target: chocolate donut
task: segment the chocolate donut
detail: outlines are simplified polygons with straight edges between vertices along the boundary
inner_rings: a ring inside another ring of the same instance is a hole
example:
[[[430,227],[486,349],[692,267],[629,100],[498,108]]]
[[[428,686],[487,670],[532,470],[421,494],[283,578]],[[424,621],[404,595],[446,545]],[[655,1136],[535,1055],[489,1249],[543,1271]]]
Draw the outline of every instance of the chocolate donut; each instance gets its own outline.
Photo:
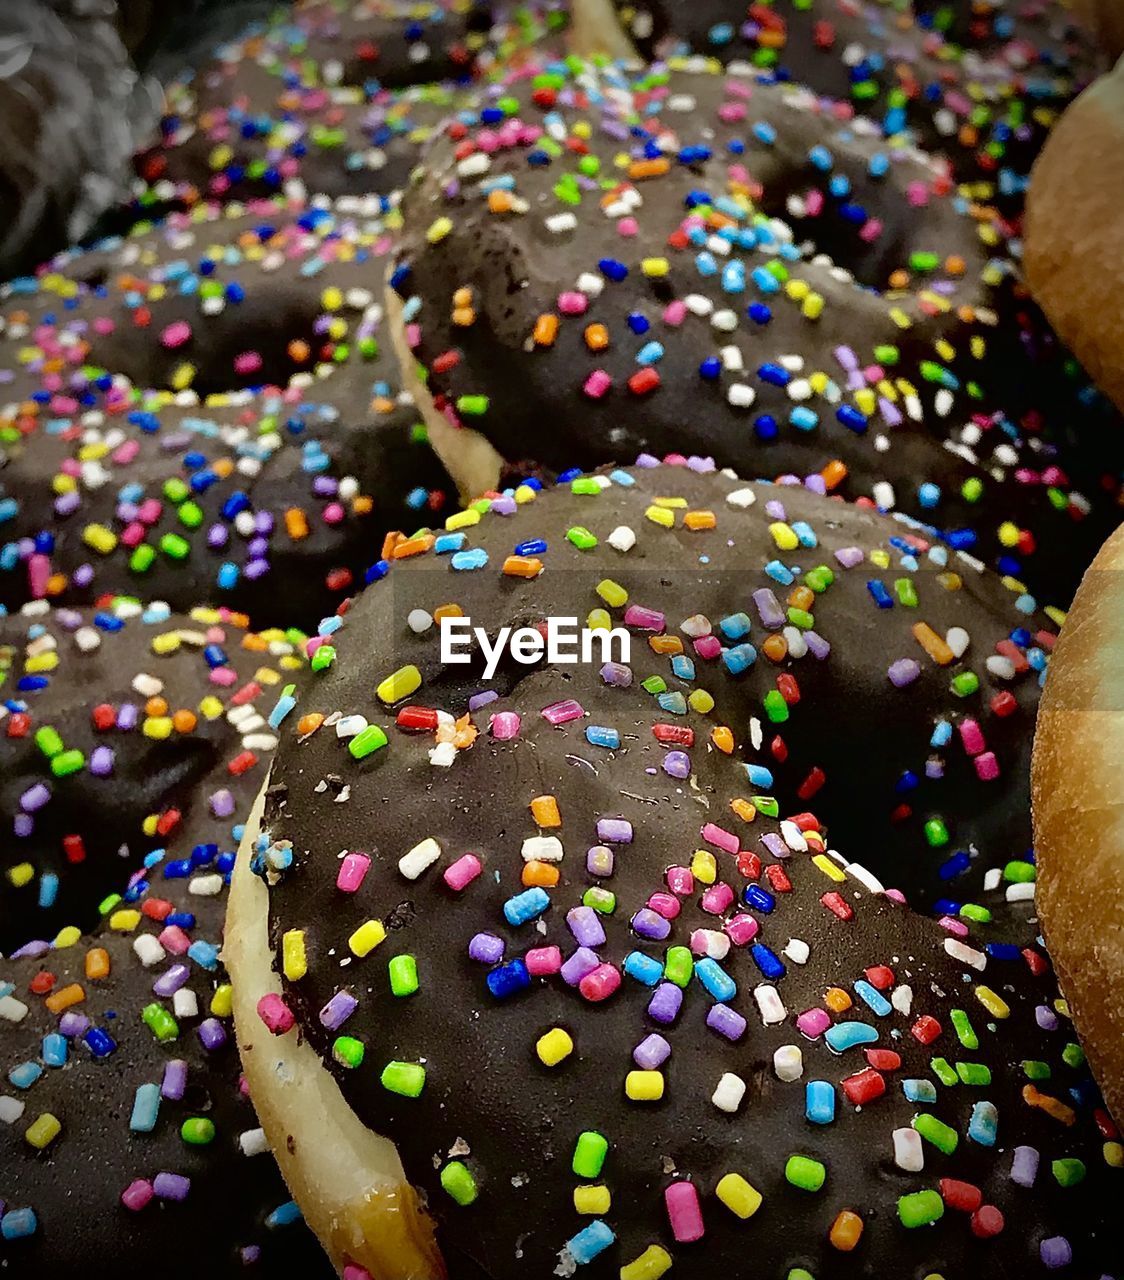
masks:
[[[238,801],[259,784],[277,736],[265,717],[303,667],[299,632],[250,633],[243,617],[200,607],[189,615],[172,614],[166,606],[119,599],[92,609],[49,609],[44,602],[0,620],[0,662],[5,702],[0,707],[0,807],[5,835],[0,870],[0,952],[8,952],[33,938],[53,939],[63,926],[82,933],[96,925],[105,895],[122,885],[146,853],[210,822],[229,828],[239,813]]]
[[[241,647],[254,639],[228,620],[177,619],[147,622],[123,609],[101,615],[101,652],[78,652],[83,633],[97,633],[98,620],[61,613],[20,620],[41,658],[47,637],[58,640],[62,659],[48,689],[18,691],[12,671],[5,692],[27,700],[34,734],[50,725],[62,732],[68,752],[85,745],[89,729],[75,713],[102,698],[117,712],[122,728],[99,733],[99,750],[117,755],[112,776],[75,773],[51,782],[51,801],[36,811],[30,839],[43,859],[58,864],[57,830],[85,843],[91,866],[109,834],[130,844],[131,861],[96,859],[105,898],[100,923],[84,935],[77,927],[39,933],[47,921],[6,892],[0,914],[7,935],[22,925],[24,945],[0,963],[0,1254],[6,1274],[108,1277],[154,1269],[169,1277],[245,1275],[329,1277],[331,1268],[284,1187],[243,1085],[230,1014],[231,987],[219,958],[229,876],[241,826],[266,765],[231,773],[194,769],[190,747],[216,764],[237,759],[200,732],[180,745],[142,738],[143,698],[128,686],[125,675],[138,669],[165,680],[168,695],[183,675],[181,658],[152,656],[152,642],[188,635],[203,666],[203,639],[228,650],[230,662],[211,669],[239,677],[217,701],[228,708],[217,724],[237,738],[227,714],[267,712],[277,704],[292,647],[272,640],[269,653]],[[169,805],[176,753],[181,757],[178,819],[137,844],[142,804]],[[17,711],[7,703],[3,808],[12,817],[12,770],[32,739],[11,733]],[[122,724],[129,697],[142,717],[131,737]],[[14,633],[14,618],[2,624],[5,643]],[[262,690],[248,699],[256,677]]]
[[[885,851],[865,783],[892,749],[893,713],[850,677],[851,706],[803,683],[825,649],[834,591],[869,590],[870,658],[911,591],[889,565],[874,577],[840,547],[886,524],[801,490],[753,486],[682,467],[581,478],[568,493],[503,497],[476,523],[458,517],[430,554],[393,567],[318,643],[331,652],[281,733],[259,832],[249,825],[232,884],[227,947],[244,1068],[289,1183],[337,1267],[358,1264],[374,1275],[494,1280],[555,1274],[654,1280],[669,1269],[691,1280],[725,1270],[771,1277],[1038,1275],[1072,1265],[1074,1275],[1119,1275],[1121,1236],[1111,1216],[1124,1153],[1088,1073],[1032,928],[1020,944],[991,944],[982,912],[938,924],[881,893],[877,865]],[[743,696],[767,661],[773,602],[794,559],[814,604],[806,658],[787,662],[768,704],[821,712],[819,738],[848,736],[860,780],[847,796],[774,790],[762,768],[774,730]],[[468,666],[441,661],[435,619],[458,614],[489,631],[573,615],[588,627],[624,626],[634,646],[573,665],[505,659],[488,681],[478,652]],[[889,642],[876,660],[885,690],[915,661]],[[841,806],[865,817],[865,837],[849,849],[834,825]],[[760,555],[775,563],[771,589],[754,571]],[[880,615],[877,585],[899,600]],[[857,598],[839,616],[861,628]],[[928,597],[947,567],[915,586]],[[840,634],[823,669],[848,648]]]
[[[1121,575],[1124,568],[1124,530],[1115,533],[1086,573],[1059,647],[1060,667],[1047,683],[1034,748],[1033,788],[1035,829],[1043,858],[1043,923],[1056,956],[1058,972],[1091,1061],[1116,1115],[1124,1113],[1124,1060],[1121,1053],[1122,1012],[1117,997],[1124,972],[1124,952],[1121,947],[1122,839],[1118,782],[1124,711],[1120,695],[1120,636],[1124,623]]]
[[[1005,267],[986,258],[991,229],[960,212],[943,174],[915,153],[893,151],[853,127],[833,126],[805,92],[714,74],[658,71],[635,78],[590,68],[548,72],[487,93],[474,120],[454,120],[403,197],[404,234],[393,283],[406,301],[398,338],[426,368],[426,387],[414,387],[436,447],[465,495],[493,486],[501,459],[530,459],[553,470],[631,459],[637,451],[703,453],[746,474],[815,476],[813,483],[903,510],[1031,585],[1049,602],[1069,600],[1078,567],[1116,517],[1109,509],[1079,529],[1090,506],[1045,438],[1023,436],[985,394],[989,377],[1017,379],[1022,364],[987,359],[997,327],[995,282]],[[463,451],[481,436],[492,448],[477,468]],[[764,215],[796,216],[798,231]],[[837,254],[835,263],[814,251],[820,241]]]
[[[411,533],[451,503],[449,480],[426,444],[420,416],[400,386],[393,350],[382,333],[380,295],[386,239],[376,201],[376,216],[315,208],[208,206],[100,250],[68,256],[51,273],[7,287],[3,318],[5,466],[0,476],[0,507],[5,515],[0,552],[0,600],[10,607],[36,597],[82,602],[106,593],[143,592],[185,610],[202,599],[248,611],[257,626],[275,622],[311,627],[360,584],[389,529]]]

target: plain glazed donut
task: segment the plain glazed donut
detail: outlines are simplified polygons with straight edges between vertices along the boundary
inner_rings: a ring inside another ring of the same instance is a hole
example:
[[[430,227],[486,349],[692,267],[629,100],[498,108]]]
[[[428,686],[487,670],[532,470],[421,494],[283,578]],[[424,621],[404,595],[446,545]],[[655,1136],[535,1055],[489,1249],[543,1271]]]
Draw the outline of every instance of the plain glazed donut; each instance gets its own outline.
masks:
[[[5,700],[0,706],[0,823],[5,831],[0,866],[0,952],[8,952],[32,938],[53,939],[64,926],[82,934],[98,923],[103,896],[122,885],[147,852],[176,837],[194,820],[235,821],[238,793],[253,793],[253,773],[260,775],[277,738],[256,704],[277,696],[304,669],[297,632],[251,632],[244,617],[205,608],[177,616],[165,604],[106,599],[97,609],[50,609],[42,602],[0,620],[0,672]]]
[[[1025,246],[1026,273],[1034,295],[1057,332],[1119,407],[1124,407],[1124,364],[1119,337],[1124,321],[1124,289],[1115,264],[1118,258],[1124,203],[1124,175],[1119,162],[1124,116],[1124,66],[1097,81],[1066,111],[1035,165],[1028,195]]]
[[[412,398],[403,391],[381,313],[385,220],[376,197],[370,215],[362,202],[327,208],[265,204],[198,207],[163,226],[60,259],[54,271],[6,286],[0,320],[0,419],[5,465],[0,475],[0,601],[12,607],[37,597],[80,603],[107,594],[145,592],[185,610],[204,600],[248,612],[258,627],[274,622],[310,627],[361,584],[388,531],[416,532],[453,504],[451,483],[429,448]]]
[[[1124,703],[1121,698],[1119,637],[1124,633],[1124,530],[1120,530],[1110,539],[1086,574],[1063,631],[1042,702],[1034,748],[1034,824],[1040,861],[1042,918],[1061,981],[1085,1047],[1115,1115],[1124,1115],[1124,1014],[1116,997],[1124,984],[1124,911],[1124,873],[1120,861],[1124,842],[1124,814],[1116,791],[1124,749]]]
[[[247,1275],[328,1280],[331,1270],[279,1177],[243,1084],[231,1021],[231,988],[219,959],[229,877],[243,819],[267,769],[268,753],[260,749],[253,763],[231,742],[212,748],[203,731],[159,741],[152,686],[161,683],[172,708],[182,707],[183,666],[190,661],[206,670],[209,648],[215,673],[237,678],[210,685],[220,714],[203,706],[199,717],[237,742],[237,723],[264,722],[300,663],[289,641],[252,636],[228,618],[179,618],[124,602],[93,616],[35,610],[2,623],[5,645],[21,627],[27,638],[5,680],[1,797],[6,849],[14,844],[35,866],[60,868],[69,903],[74,889],[57,840],[64,831],[69,852],[81,841],[86,858],[88,909],[66,915],[89,925],[87,933],[25,903],[5,879],[0,915],[6,943],[21,928],[20,944],[0,963],[0,1270],[13,1277],[84,1275],[94,1280],[150,1273],[180,1280]],[[89,751],[86,769],[53,772],[43,749],[53,728],[64,738],[66,752]],[[168,788],[177,757],[191,766],[191,745],[216,767],[181,769],[182,786]],[[117,726],[90,726],[88,708],[113,711]],[[48,803],[31,804],[30,786],[52,790]],[[20,809],[14,787],[22,776],[27,813]],[[130,705],[139,713],[134,731],[125,729]],[[151,829],[142,832],[139,816],[149,804]],[[180,650],[163,656],[152,651],[172,641]],[[107,853],[107,836],[123,846]],[[86,726],[72,710],[87,708]]]
[[[1071,479],[1070,465],[1089,466],[1096,453],[1057,453],[1046,435],[1026,437],[999,411],[994,383],[1025,380],[1030,363],[989,352],[1010,339],[1001,318],[1005,264],[989,257],[994,228],[966,213],[944,171],[918,152],[892,148],[862,123],[839,125],[803,90],[703,71],[622,72],[569,65],[486,92],[474,116],[460,115],[430,150],[401,202],[405,226],[392,283],[404,300],[401,321],[391,324],[402,353],[425,367],[424,384],[410,384],[437,448],[465,498],[495,486],[502,459],[533,462],[554,471],[632,459],[638,451],[701,453],[750,476],[808,476],[810,484],[911,514],[1055,603],[1070,599],[1083,545],[1090,556],[1117,519],[1114,502],[1086,521],[1094,491]]]
[[[753,576],[738,578],[763,553],[827,589],[805,641],[821,652],[836,582],[871,570],[830,556],[833,514],[852,537],[851,512],[798,489],[759,487],[683,467],[612,472],[539,497],[526,487],[460,520],[425,554],[396,565],[319,638],[330,654],[281,730],[259,832],[249,824],[236,867],[227,931],[238,1037],[253,1096],[291,1186],[338,1268],[361,1266],[380,1280],[507,1280],[570,1275],[631,1280],[742,1274],[749,1256],[762,1280],[959,1276],[1120,1275],[1116,1205],[1124,1152],[1084,1065],[1032,927],[1019,944],[992,944],[984,912],[928,921],[885,894],[870,861],[884,853],[874,833],[851,855],[819,818],[825,792],[800,800],[761,771],[756,741],[788,726],[755,726],[738,694],[767,660],[772,605]],[[435,615],[459,612],[490,631],[570,614],[591,627],[626,626],[633,637],[631,661],[522,665],[507,657],[488,680],[479,653],[467,667],[440,661]],[[851,749],[873,770],[886,750],[888,718],[873,706]],[[846,738],[858,707],[817,699],[822,733]],[[723,616],[722,583],[747,611]],[[859,788],[834,807],[871,807]]]

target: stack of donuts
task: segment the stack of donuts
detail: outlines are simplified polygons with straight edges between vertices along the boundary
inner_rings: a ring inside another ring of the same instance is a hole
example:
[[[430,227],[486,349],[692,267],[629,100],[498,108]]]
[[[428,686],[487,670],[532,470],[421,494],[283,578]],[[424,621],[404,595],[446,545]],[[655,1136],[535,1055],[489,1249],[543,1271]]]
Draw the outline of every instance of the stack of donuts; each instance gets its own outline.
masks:
[[[1124,454],[1122,86],[1120,14],[1103,0],[290,0],[286,3],[21,0],[0,23],[0,206],[0,1008],[0,1272],[6,1276],[332,1277],[348,1280],[706,1280],[720,1273],[770,1280],[1124,1280],[1124,795],[1121,791]]]

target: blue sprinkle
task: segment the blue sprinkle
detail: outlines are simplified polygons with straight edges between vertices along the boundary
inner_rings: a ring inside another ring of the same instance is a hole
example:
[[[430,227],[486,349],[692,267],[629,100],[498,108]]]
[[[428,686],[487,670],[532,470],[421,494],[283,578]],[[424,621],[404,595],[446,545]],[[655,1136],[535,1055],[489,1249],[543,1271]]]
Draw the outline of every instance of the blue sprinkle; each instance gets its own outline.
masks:
[[[486,981],[489,990],[496,999],[504,999],[530,987],[531,978],[525,962],[518,958],[487,974]]]
[[[28,1061],[16,1065],[9,1070],[8,1075],[9,1082],[13,1087],[23,1090],[30,1088],[40,1077],[43,1073],[43,1067],[37,1062]]]
[[[837,1023],[828,1029],[824,1036],[825,1042],[834,1053],[840,1054],[857,1045],[875,1043],[881,1036],[875,1027],[862,1022],[853,1021]]]
[[[41,1048],[41,1056],[44,1063],[49,1067],[61,1067],[66,1065],[68,1045],[66,1038],[58,1033],[49,1033],[43,1037]]]
[[[763,944],[757,943],[751,947],[751,956],[757,966],[765,977],[773,981],[784,976],[786,972],[785,966],[774,951]]]
[[[722,658],[727,670],[733,675],[740,675],[756,662],[757,652],[753,645],[745,643],[723,651]]]
[[[293,1224],[303,1220],[303,1216],[299,1207],[295,1201],[288,1201],[279,1206],[266,1217],[265,1222],[266,1227],[270,1229]]]
[[[714,999],[720,1003],[727,1003],[737,995],[737,983],[721,967],[713,958],[706,957],[696,961],[694,969],[696,975],[704,987]]]
[[[886,587],[880,580],[872,579],[866,582],[868,592],[880,609],[888,609],[893,607],[893,599]]]
[[[110,1056],[117,1048],[116,1042],[104,1030],[95,1027],[88,1029],[83,1037],[83,1041],[95,1058],[100,1059]]]
[[[476,548],[454,553],[450,562],[452,568],[457,571],[469,571],[481,569],[487,565],[489,557],[487,551],[483,548]]]
[[[503,912],[509,924],[516,926],[524,924],[540,916],[549,908],[551,900],[545,889],[536,886],[510,898],[504,903]]]
[[[160,1089],[155,1083],[144,1083],[136,1088],[129,1126],[133,1132],[151,1133],[155,1130],[160,1104]]]
[[[565,1249],[576,1264],[583,1265],[590,1263],[613,1244],[616,1238],[611,1228],[601,1220],[595,1220],[576,1234],[567,1242]]]
[[[775,897],[756,884],[749,884],[743,892],[743,899],[747,905],[765,914],[770,914],[775,908]]]
[[[877,1016],[884,1017],[889,1015],[892,1011],[892,1006],[878,990],[865,980],[855,981],[854,988],[856,993],[863,1001]]]
[[[29,1207],[9,1210],[0,1221],[0,1236],[9,1241],[26,1238],[34,1234],[38,1228],[38,1221],[34,1210]]]
[[[720,620],[719,626],[725,636],[731,640],[739,640],[749,633],[751,628],[751,620],[744,611],[724,617]]]
[[[937,1100],[937,1092],[936,1087],[932,1081],[925,1079],[907,1079],[902,1081],[903,1093],[908,1102],[922,1104],[935,1104]]]
[[[805,1112],[807,1120],[814,1124],[823,1125],[831,1124],[835,1117],[835,1095],[833,1086],[828,1082],[819,1080],[807,1081]]]
[[[623,964],[624,972],[644,985],[650,987],[654,986],[662,979],[664,971],[663,965],[656,960],[639,951],[632,951],[625,958]]]
[[[772,788],[774,780],[774,775],[767,767],[755,764],[745,763],[744,767],[750,784],[758,788]]]
[[[618,749],[620,745],[620,736],[617,730],[607,727],[590,725],[586,727],[585,734],[587,741],[592,745],[614,750]]]
[[[990,1147],[995,1145],[998,1125],[998,1110],[992,1102],[981,1101],[974,1104],[968,1127],[968,1137],[981,1146]]]

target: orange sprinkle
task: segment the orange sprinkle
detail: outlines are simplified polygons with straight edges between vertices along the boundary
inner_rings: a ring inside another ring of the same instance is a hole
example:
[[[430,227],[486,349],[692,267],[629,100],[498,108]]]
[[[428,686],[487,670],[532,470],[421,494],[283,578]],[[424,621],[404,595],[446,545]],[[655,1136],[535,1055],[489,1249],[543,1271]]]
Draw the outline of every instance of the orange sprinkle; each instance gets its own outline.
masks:
[[[599,351],[608,348],[610,340],[608,328],[603,324],[599,323],[591,323],[584,331],[584,339],[588,348],[592,351]]]
[[[670,161],[666,156],[639,161],[635,161],[630,164],[628,171],[628,177],[633,180],[662,176],[670,171]]]
[[[923,622],[913,624],[912,631],[915,638],[930,658],[939,665],[945,666],[953,662],[955,656],[952,650],[944,640],[927,624]]]
[[[463,611],[459,605],[453,604],[446,604],[437,607],[433,611],[433,617],[438,623],[445,618],[463,617]]]
[[[212,465],[211,469],[215,471],[221,478],[228,478],[234,471],[234,461],[230,458],[223,458],[215,461]]]
[[[67,584],[67,580],[65,575],[61,573],[53,573],[48,579],[46,589],[48,596],[54,597],[60,595],[65,589]]]
[[[1028,1105],[1042,1110],[1056,1120],[1067,1126],[1072,1126],[1076,1119],[1076,1113],[1072,1108],[1053,1097],[1042,1093],[1032,1084],[1028,1084],[1023,1087],[1022,1094],[1024,1100]]]
[[[260,634],[251,632],[244,635],[242,641],[242,648],[252,652],[265,652],[268,648],[268,643]]]
[[[782,662],[787,656],[788,652],[787,641],[782,634],[770,634],[762,644],[762,651],[769,660],[776,663]]]
[[[83,987],[76,983],[72,983],[48,995],[45,1001],[45,1005],[51,1013],[58,1014],[75,1005],[81,1003],[85,1000],[85,992]]]
[[[852,1000],[846,991],[836,987],[830,987],[825,994],[825,1003],[833,1013],[842,1013],[848,1011],[852,1006]]]
[[[147,700],[145,707],[146,716],[151,717],[161,717],[166,716],[169,709],[167,701],[163,697],[155,696]]]
[[[839,486],[847,476],[848,470],[845,464],[840,460],[832,460],[822,469],[820,474],[824,481],[826,489],[830,492]]]
[[[544,828],[558,827],[562,825],[561,816],[556,798],[551,795],[541,795],[531,800],[530,807],[533,818],[538,826]]]
[[[386,560],[392,558],[396,545],[405,539],[405,535],[400,531],[388,531],[384,538],[381,551],[381,559]]]
[[[716,726],[711,732],[711,740],[715,747],[725,754],[732,754],[735,745],[732,731],[727,726]]]
[[[889,285],[892,290],[903,290],[908,287],[910,278],[908,273],[901,268],[892,272],[889,278]]]
[[[374,505],[373,498],[369,495],[359,495],[352,501],[352,509],[355,514],[360,515],[369,515],[373,510]]]
[[[657,654],[674,656],[683,653],[684,649],[683,641],[680,637],[671,635],[649,636],[649,645],[652,651]]]
[[[393,551],[393,559],[406,558],[425,553],[432,549],[435,542],[434,536],[426,532],[415,537],[401,540],[395,547]]]
[[[471,307],[458,307],[453,310],[451,316],[452,322],[459,327],[468,327],[474,324],[476,319],[476,311]]]
[[[514,200],[512,194],[506,190],[494,189],[488,195],[488,206],[489,212],[496,214],[509,212],[513,208]]]
[[[539,558],[514,555],[510,555],[504,560],[502,571],[505,575],[531,579],[537,577],[543,570],[543,563]]]
[[[295,339],[290,341],[287,347],[287,353],[290,359],[295,363],[303,363],[307,362],[311,354],[311,349],[309,343],[300,339]]]
[[[559,320],[557,316],[551,313],[543,313],[537,318],[533,332],[534,343],[539,346],[552,346],[555,341],[559,326]]]
[[[89,950],[85,957],[85,977],[90,981],[108,978],[110,972],[110,958],[108,953],[104,948],[96,947]]]
[[[730,801],[729,807],[733,813],[747,823],[755,821],[757,814],[757,809],[752,803],[742,798],[736,798]]]
[[[459,751],[472,746],[478,735],[478,730],[472,723],[470,718],[467,714],[456,721],[454,736],[452,740]]]
[[[815,602],[815,594],[808,586],[800,585],[793,588],[788,597],[788,602],[792,607],[806,611],[811,611]]]
[[[966,269],[966,264],[964,259],[957,255],[950,255],[945,262],[945,267],[948,273],[955,275],[962,275]]]
[[[303,714],[298,721],[297,727],[298,735],[304,737],[314,733],[323,724],[325,717],[322,713],[316,712]]]
[[[684,518],[684,524],[687,529],[694,531],[712,529],[716,527],[717,521],[714,512],[707,510],[699,510],[697,511],[688,511]]]
[[[173,727],[177,733],[185,734],[193,732],[198,722],[196,714],[188,709],[178,709],[173,715]]]
[[[309,525],[307,515],[302,509],[293,507],[285,511],[284,519],[286,530],[292,540],[297,541],[302,540],[309,535]]]
[[[462,286],[457,288],[453,295],[453,304],[455,308],[462,308],[472,306],[472,292],[470,288],[466,286]]]
[[[522,882],[525,887],[533,887],[552,888],[558,884],[560,877],[560,870],[556,865],[533,860],[524,864],[522,872]]]
[[[850,1210],[842,1210],[835,1219],[829,1233],[829,1239],[834,1248],[843,1252],[849,1252],[855,1249],[859,1242],[863,1232],[863,1219]]]

